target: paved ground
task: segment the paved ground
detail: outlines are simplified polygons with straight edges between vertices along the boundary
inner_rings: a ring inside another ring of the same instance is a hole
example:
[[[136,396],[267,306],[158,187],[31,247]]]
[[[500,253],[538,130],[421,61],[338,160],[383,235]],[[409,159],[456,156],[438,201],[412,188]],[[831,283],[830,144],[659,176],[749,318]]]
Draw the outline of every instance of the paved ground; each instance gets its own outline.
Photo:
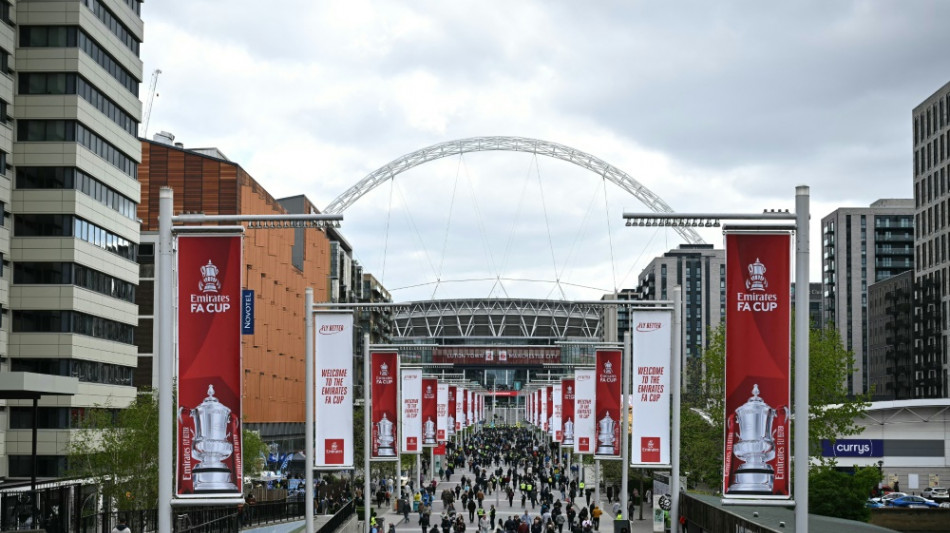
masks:
[[[516,490],[513,506],[509,505],[505,494],[496,492],[497,493],[487,494],[483,504],[487,514],[492,504],[496,506],[496,522],[500,517],[503,521],[509,516],[523,516],[525,509],[521,506],[519,494]],[[395,523],[397,533],[422,533],[421,528],[418,524],[419,516],[418,512],[411,512],[409,516],[409,522],[403,521],[403,516],[392,510],[392,505],[388,510],[384,507],[376,509],[378,516],[384,517],[388,528],[389,523]],[[443,503],[437,498],[444,488],[455,488],[463,474],[471,480],[474,476],[466,469],[458,469],[449,481],[443,481],[438,484],[436,491],[436,500],[433,505],[432,516],[434,523],[438,524],[441,520],[440,515],[443,511]],[[632,521],[630,533],[641,533],[652,532],[651,509],[643,509],[644,520],[637,520],[640,511],[637,507]],[[605,513],[599,530],[603,533],[613,533],[613,528]],[[473,532],[477,531],[476,523],[469,523],[467,511],[464,513],[467,530]],[[530,516],[535,516],[539,513],[540,505],[532,511],[530,502],[527,502],[527,510]],[[580,508],[586,506],[585,498],[577,497],[574,504]],[[460,509],[460,502],[455,502],[456,509]],[[587,479],[593,479],[592,471]],[[566,526],[563,532],[568,533]],[[603,504],[607,504],[605,498]],[[606,510],[611,507],[607,505]]]

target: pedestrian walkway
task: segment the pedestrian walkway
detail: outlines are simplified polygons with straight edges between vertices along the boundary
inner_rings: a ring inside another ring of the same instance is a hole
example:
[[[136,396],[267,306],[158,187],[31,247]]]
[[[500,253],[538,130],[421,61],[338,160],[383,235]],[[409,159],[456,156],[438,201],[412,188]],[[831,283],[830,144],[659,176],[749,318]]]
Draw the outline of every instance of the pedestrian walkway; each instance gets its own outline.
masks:
[[[497,520],[505,521],[509,516],[520,517],[527,511],[530,517],[539,516],[540,504],[533,510],[530,501],[526,502],[527,509],[521,506],[521,499],[517,491],[511,506],[502,490],[497,490],[490,493],[486,492],[483,507],[487,516],[492,504],[496,509],[496,526],[493,531],[498,529]],[[385,526],[388,531],[389,524],[395,524],[397,533],[424,533],[419,523],[419,512],[410,512],[408,522],[404,521],[404,516],[394,510],[392,505],[377,508],[377,515],[385,518]],[[475,475],[466,468],[458,468],[448,481],[438,481],[432,508],[430,525],[439,525],[444,511],[443,504],[439,496],[444,489],[449,488],[453,490],[463,476],[472,479]],[[639,514],[638,507],[631,522],[630,533],[643,533],[652,532],[652,509],[644,509],[643,520],[636,519]],[[473,521],[469,521],[468,512],[461,509],[460,502],[455,502],[456,511],[464,516],[467,531],[477,532],[477,518]],[[613,525],[605,513],[600,526],[600,533],[613,533]],[[573,502],[580,507],[586,507],[585,498],[579,495]],[[562,533],[570,533],[566,526]],[[288,532],[273,532],[277,533],[290,533]]]

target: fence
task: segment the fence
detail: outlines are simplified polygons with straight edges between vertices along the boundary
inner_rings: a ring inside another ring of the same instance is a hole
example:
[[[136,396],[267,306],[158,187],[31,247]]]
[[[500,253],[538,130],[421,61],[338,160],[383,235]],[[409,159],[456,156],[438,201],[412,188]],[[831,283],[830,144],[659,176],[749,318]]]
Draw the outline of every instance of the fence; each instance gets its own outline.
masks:
[[[119,511],[104,508],[96,486],[76,484],[40,488],[35,491],[23,490],[0,492],[0,529],[9,531],[18,530],[45,529],[48,533],[111,533],[120,517],[125,518],[130,530],[136,533],[152,533],[158,530],[157,510]],[[173,533],[234,533],[238,530],[304,518],[305,504],[302,498],[297,500],[266,501],[242,506],[212,507],[175,507],[172,524]],[[354,511],[354,504],[351,500],[340,508],[320,530],[329,532],[342,525]]]

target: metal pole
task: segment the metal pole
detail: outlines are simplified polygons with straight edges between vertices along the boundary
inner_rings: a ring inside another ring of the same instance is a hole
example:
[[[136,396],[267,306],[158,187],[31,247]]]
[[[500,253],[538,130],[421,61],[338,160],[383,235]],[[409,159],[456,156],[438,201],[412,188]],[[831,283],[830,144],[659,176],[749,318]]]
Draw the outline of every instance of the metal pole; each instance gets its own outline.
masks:
[[[681,436],[680,431],[681,417],[681,390],[683,378],[682,361],[682,286],[674,286],[673,291],[673,325],[671,334],[674,336],[672,344],[671,379],[672,418],[671,437],[671,474],[670,485],[672,505],[670,511],[671,523],[674,530],[678,529],[679,519],[680,471]]]
[[[364,524],[365,532],[369,533],[371,529],[370,524],[371,519],[370,478],[370,467],[371,433],[370,428],[371,424],[370,397],[370,380],[369,333],[364,333],[363,344],[363,377],[364,399],[363,413],[364,419],[364,440],[363,447],[364,459],[363,463],[364,473]]]
[[[796,191],[796,251],[795,368],[794,405],[795,409],[794,428],[794,487],[796,532],[806,532],[808,528],[808,486],[809,452],[809,309],[809,186],[797,186]]]
[[[601,463],[600,459],[595,459],[595,466],[594,493],[594,505],[600,504],[600,493],[601,471]]]
[[[631,444],[628,436],[629,420],[628,416],[630,401],[630,380],[628,376],[632,366],[632,340],[629,330],[624,333],[624,349],[622,363],[623,369],[621,379],[622,392],[621,397],[622,408],[621,431],[621,454],[622,464],[621,493],[619,498],[621,505],[621,517],[627,517],[627,493],[629,481],[629,449]],[[611,519],[617,519],[614,515]]]
[[[163,186],[159,193],[159,241],[158,264],[158,389],[159,412],[158,459],[159,464],[158,533],[172,533],[172,511],[171,502],[173,490],[174,468],[173,429],[173,339],[174,333],[172,292],[174,288],[172,221],[173,209],[173,189]]]
[[[313,289],[308,287],[305,291],[305,462],[305,503],[305,527],[306,533],[314,533],[314,515],[313,511],[314,491],[314,474],[313,469],[315,464],[314,421],[315,410],[314,399],[315,362],[313,329],[314,325],[313,314]]]

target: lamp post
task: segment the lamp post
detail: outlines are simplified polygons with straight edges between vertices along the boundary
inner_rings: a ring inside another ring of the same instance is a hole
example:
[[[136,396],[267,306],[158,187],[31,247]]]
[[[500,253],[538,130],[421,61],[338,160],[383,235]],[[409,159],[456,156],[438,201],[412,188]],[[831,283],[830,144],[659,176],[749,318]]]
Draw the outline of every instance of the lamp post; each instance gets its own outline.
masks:
[[[794,401],[794,474],[795,530],[801,532],[806,531],[808,526],[809,402],[809,320],[808,309],[809,293],[809,186],[796,186],[795,212],[781,211],[766,211],[760,214],[742,214],[708,213],[688,214],[664,212],[643,214],[627,213],[622,214],[627,226],[686,227],[719,227],[722,220],[777,223],[794,220],[795,242],[795,321],[794,342],[795,348]],[[679,519],[679,468],[678,445],[674,443],[675,448],[671,449],[672,469],[670,483],[672,499],[671,517],[675,525]],[[678,434],[680,421],[678,410],[673,407],[673,431]],[[769,228],[786,228],[787,226],[770,225]],[[674,374],[673,379],[680,381],[682,377]]]
[[[883,460],[879,460],[877,461],[877,465],[879,472],[879,478],[880,480],[878,486],[879,489],[882,489],[884,484],[883,467],[884,462]]]

